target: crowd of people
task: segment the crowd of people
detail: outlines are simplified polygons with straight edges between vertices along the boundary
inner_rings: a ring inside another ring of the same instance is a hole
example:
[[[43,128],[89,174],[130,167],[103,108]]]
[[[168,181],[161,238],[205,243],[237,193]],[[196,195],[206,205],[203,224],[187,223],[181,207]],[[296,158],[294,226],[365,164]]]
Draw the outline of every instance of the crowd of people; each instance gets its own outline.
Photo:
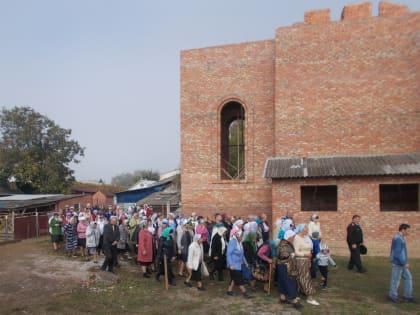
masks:
[[[172,213],[166,216],[155,212],[147,205],[125,209],[112,207],[101,210],[91,208],[89,204],[79,212],[69,207],[60,212],[55,212],[49,222],[53,249],[58,251],[58,245],[63,239],[68,257],[83,257],[98,263],[98,255],[105,255],[101,268],[103,271],[114,272],[119,266],[119,259],[130,259],[141,266],[143,278],[151,278],[153,274],[158,282],[164,277],[166,283],[173,286],[177,285],[176,278],[181,279],[186,288],[196,286],[197,290],[204,291],[203,276],[213,281],[225,281],[224,270],[228,270],[230,278],[227,284],[227,296],[234,296],[238,294],[234,288],[238,287],[241,295],[247,299],[253,297],[246,288],[257,289],[258,283],[262,283],[263,291],[270,292],[272,284],[276,286],[279,293],[279,302],[290,304],[296,308],[302,307],[300,296],[305,297],[308,304],[321,305],[315,298],[316,290],[313,279],[320,273],[319,289],[327,288],[328,282],[328,265],[337,265],[330,255],[329,248],[322,236],[320,218],[316,213],[311,216],[308,223],[295,224],[292,213],[288,212],[285,216],[277,220],[274,226],[270,226],[266,214],[250,215],[241,218],[218,213],[211,218],[198,215],[194,212],[188,216]],[[363,234],[360,224],[360,216],[355,215],[347,229],[347,240],[350,252],[349,269],[356,267],[358,272],[363,273],[367,271],[362,265],[360,255],[366,248],[363,243]],[[395,267],[393,274],[393,288],[389,294],[396,300],[395,296],[398,276],[405,279],[409,273],[405,267],[399,268]]]

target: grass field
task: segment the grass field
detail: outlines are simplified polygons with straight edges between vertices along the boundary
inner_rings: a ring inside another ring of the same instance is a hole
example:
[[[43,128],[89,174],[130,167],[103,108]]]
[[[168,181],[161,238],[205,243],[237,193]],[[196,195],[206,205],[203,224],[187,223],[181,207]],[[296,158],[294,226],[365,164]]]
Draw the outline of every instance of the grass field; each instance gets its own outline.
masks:
[[[208,289],[202,292],[184,286],[182,278],[178,278],[176,287],[170,286],[168,291],[164,290],[164,281],[158,282],[153,278],[143,279],[139,266],[128,263],[117,269],[117,276],[113,282],[94,282],[90,284],[83,284],[69,293],[57,294],[47,302],[32,307],[33,314],[213,314],[259,314],[263,315],[274,314],[420,314],[420,304],[411,304],[407,303],[396,305],[386,301],[386,297],[389,286],[390,270],[390,265],[387,258],[375,257],[363,257],[364,263],[368,270],[367,274],[360,274],[346,269],[347,257],[334,257],[338,265],[337,269],[330,267],[329,288],[324,290],[317,290],[316,298],[322,305],[314,306],[308,304],[303,300],[303,309],[297,311],[289,305],[279,305],[276,287],[273,287],[270,296],[262,291],[262,283],[257,291],[253,292],[249,290],[254,297],[247,301],[240,296],[230,297],[226,295],[227,281],[223,282],[204,280],[204,286]],[[420,283],[420,260],[411,260],[414,285]],[[37,244],[44,250],[50,246],[46,240]],[[90,271],[94,274],[102,272],[96,269]],[[75,263],[83,264],[82,260]]]

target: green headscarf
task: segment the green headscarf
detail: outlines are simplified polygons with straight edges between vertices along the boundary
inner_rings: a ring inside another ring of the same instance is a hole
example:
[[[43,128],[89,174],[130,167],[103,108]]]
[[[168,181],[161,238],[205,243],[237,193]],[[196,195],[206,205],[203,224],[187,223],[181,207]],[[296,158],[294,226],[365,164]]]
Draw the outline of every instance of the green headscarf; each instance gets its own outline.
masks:
[[[162,237],[166,238],[166,240],[170,240],[170,233],[172,232],[172,228],[170,227],[166,227],[162,233]]]
[[[256,244],[254,240],[255,236],[256,238],[256,233],[250,232],[248,233],[247,233],[243,241],[244,242],[246,242],[250,244],[254,253],[256,252]]]

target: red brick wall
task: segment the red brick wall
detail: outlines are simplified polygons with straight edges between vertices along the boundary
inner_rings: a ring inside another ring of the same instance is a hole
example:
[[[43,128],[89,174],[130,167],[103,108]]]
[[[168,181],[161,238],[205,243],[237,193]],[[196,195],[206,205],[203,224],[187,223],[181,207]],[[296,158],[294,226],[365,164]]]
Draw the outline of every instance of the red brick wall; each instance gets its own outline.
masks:
[[[370,154],[403,153],[419,151],[420,145],[420,53],[418,45],[420,13],[403,14],[397,16],[363,17],[368,6],[362,4],[359,11],[357,5],[349,6],[352,19],[322,24],[299,24],[289,27],[278,28],[276,35],[275,129],[275,156],[310,156],[348,154]],[[353,20],[356,16],[360,16],[360,20]]]
[[[97,206],[100,208],[108,207],[109,205],[113,205],[114,203],[113,197],[107,197],[103,192],[99,191],[92,195],[92,205],[93,207]]]
[[[329,22],[329,9],[305,13],[305,22],[277,29],[274,40],[270,40],[183,51],[181,55],[181,161],[182,203],[184,211],[211,214],[221,209],[231,214],[248,214],[273,209],[273,218],[287,209],[300,209],[300,182],[287,181],[274,183],[271,192],[271,181],[262,177],[265,160],[271,156],[293,157],[331,155],[377,154],[419,152],[420,146],[420,53],[418,44],[420,13],[408,13],[407,7],[381,2],[378,17],[371,17],[371,4],[349,5],[343,11],[342,20]],[[343,232],[355,210],[361,214],[365,224],[386,222],[375,226],[375,231],[365,229],[367,238],[374,245],[371,252],[387,253],[389,237],[395,232],[401,219],[407,219],[414,226],[419,217],[418,213],[379,213],[377,183],[399,181],[419,182],[419,178],[389,178],[383,179],[335,179],[303,182],[339,184],[339,212],[328,214],[328,221],[335,222],[339,230],[335,242],[343,249]],[[238,100],[246,109],[245,149],[246,167],[246,179],[239,181],[220,180],[220,109],[228,100]],[[334,242],[334,227],[325,227],[326,235]],[[300,220],[310,216],[305,213],[296,215]]]
[[[364,232],[365,242],[371,254],[388,255],[391,237],[397,232],[400,223],[408,223],[411,227],[409,242],[411,248],[410,255],[420,257],[420,211],[380,211],[379,192],[379,184],[400,183],[420,183],[420,175],[412,177],[364,177],[341,179],[333,179],[281,180],[273,180],[273,193],[272,197],[273,207],[273,221],[285,215],[287,210],[293,212],[296,224],[309,222],[312,212],[301,212],[301,201],[300,186],[305,185],[337,185],[337,196],[338,208],[336,212],[328,211],[317,212],[320,217],[321,227],[323,238],[339,252],[347,253],[346,236],[346,228],[354,214],[359,214],[362,218],[361,225]]]
[[[57,203],[57,210],[63,210],[67,204],[68,205],[71,207],[75,205],[73,204],[79,203],[81,204],[81,208],[85,208],[88,203],[92,204],[93,203],[92,199],[92,195],[86,195],[82,196],[63,200]]]
[[[181,156],[182,203],[185,213],[196,211],[200,213],[210,215],[221,209],[232,214],[249,214],[271,209],[271,185],[261,176],[266,158],[273,155],[273,117],[274,41],[264,41],[184,51],[181,54]],[[223,105],[230,100],[240,101],[245,108],[245,151],[246,179],[237,181],[221,180],[220,171],[220,111]]]

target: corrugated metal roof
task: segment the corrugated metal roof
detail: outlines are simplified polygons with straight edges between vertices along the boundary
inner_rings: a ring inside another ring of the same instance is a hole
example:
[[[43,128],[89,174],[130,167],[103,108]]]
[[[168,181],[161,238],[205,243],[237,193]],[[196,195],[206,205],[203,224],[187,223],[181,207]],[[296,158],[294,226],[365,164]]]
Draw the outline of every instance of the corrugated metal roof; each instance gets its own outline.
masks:
[[[67,195],[60,194],[56,195],[14,195],[6,197],[0,197],[0,210],[11,210],[40,207],[43,206],[52,205],[59,201],[73,198],[82,196],[84,195]]]
[[[328,156],[301,158],[290,158],[280,157],[267,159],[264,171],[264,177],[269,178],[305,178],[328,177],[359,176],[376,176],[399,175],[416,175],[420,174],[420,153],[411,153],[409,154],[368,155],[344,156]]]
[[[163,192],[157,192],[150,195],[138,201],[137,204],[140,205],[146,204],[154,206],[162,205],[166,205],[168,202],[172,205],[178,205],[180,200],[180,194],[181,193],[177,192],[170,193],[162,191]]]

